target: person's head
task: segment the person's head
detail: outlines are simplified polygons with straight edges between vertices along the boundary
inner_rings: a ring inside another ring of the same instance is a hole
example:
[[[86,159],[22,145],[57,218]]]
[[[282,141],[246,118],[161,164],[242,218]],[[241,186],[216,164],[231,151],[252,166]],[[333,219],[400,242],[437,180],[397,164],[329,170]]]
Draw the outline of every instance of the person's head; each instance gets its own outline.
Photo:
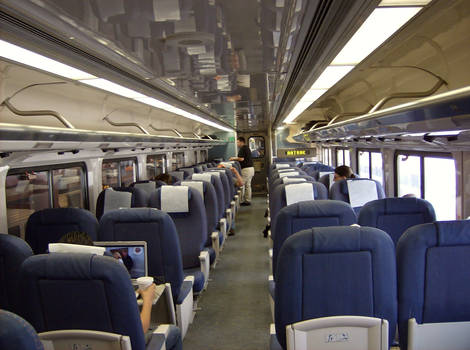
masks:
[[[93,241],[87,233],[83,232],[75,231],[71,231],[73,232],[69,232],[61,237],[58,243],[62,243],[73,244],[81,245],[94,246]]]
[[[160,174],[155,177],[155,181],[159,181],[163,182],[167,184],[171,184],[172,179],[171,175],[170,175],[166,173],[161,173],[163,174]]]
[[[354,178],[355,176],[350,167],[345,165],[342,165],[335,168],[334,173],[334,182],[339,181],[350,178]]]
[[[240,147],[244,146],[246,142],[245,138],[241,136],[237,138],[237,146]]]

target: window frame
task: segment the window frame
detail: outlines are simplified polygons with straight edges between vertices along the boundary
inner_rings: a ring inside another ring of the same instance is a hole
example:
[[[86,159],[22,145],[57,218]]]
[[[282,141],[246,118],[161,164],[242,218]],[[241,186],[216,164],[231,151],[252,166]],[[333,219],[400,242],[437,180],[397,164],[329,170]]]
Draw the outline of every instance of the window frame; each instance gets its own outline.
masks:
[[[134,161],[135,166],[136,180],[134,181],[139,181],[139,173],[138,168],[139,170],[138,163],[138,158],[136,157],[127,157],[123,158],[107,158],[103,159],[102,165],[101,168],[101,176],[102,178],[103,168],[103,164],[107,163],[118,162],[119,162],[118,173],[118,179],[119,187],[122,187],[122,183],[121,178],[122,180],[121,171],[121,161],[126,161],[130,160]],[[103,184],[102,182],[102,186],[103,188]]]
[[[359,153],[362,152],[368,152],[369,154],[369,174],[368,178],[372,180],[372,153],[378,153],[381,155],[382,159],[382,183],[384,187],[385,185],[384,173],[383,164],[383,156],[381,150],[376,148],[369,148],[371,149],[363,148],[358,148],[356,151],[356,161],[357,165],[356,170],[357,168],[357,174],[359,174],[360,164],[360,158]]]
[[[148,159],[149,157],[162,156],[164,161],[163,162],[163,172],[161,173],[166,173],[167,171],[167,155],[164,153],[155,153],[151,154],[147,154],[146,157],[146,164],[145,171],[148,179],[147,168],[148,163],[149,165]],[[153,162],[154,168],[155,169],[156,169],[156,165],[155,161]],[[157,176],[154,172],[153,178],[154,177]]]
[[[186,165],[186,160],[185,151],[178,151],[176,152],[172,152],[171,160],[172,162],[171,164],[172,166],[170,171],[176,171],[180,168],[187,166]],[[176,163],[177,162],[173,163],[173,159],[177,160],[175,159],[177,159],[176,155],[178,154],[182,154],[183,156],[183,162],[181,166],[176,166],[178,164]],[[173,170],[173,164],[175,164],[175,169]]]
[[[347,165],[345,161],[346,157],[346,155],[345,151],[349,151],[349,163],[351,163],[351,155],[350,148],[344,147],[337,147],[335,148],[336,162],[336,167],[340,166],[338,162],[338,151],[341,151],[343,156],[343,163],[340,165]],[[350,166],[349,164],[348,166]]]

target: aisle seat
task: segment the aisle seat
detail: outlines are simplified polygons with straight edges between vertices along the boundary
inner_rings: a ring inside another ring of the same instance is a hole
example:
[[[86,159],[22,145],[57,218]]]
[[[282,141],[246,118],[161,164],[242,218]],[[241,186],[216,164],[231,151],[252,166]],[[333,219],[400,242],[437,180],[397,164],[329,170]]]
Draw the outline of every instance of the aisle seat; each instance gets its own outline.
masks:
[[[139,188],[133,187],[114,187],[112,188],[108,188],[104,190],[99,194],[96,205],[96,218],[99,220],[103,214],[111,210],[122,208],[148,207],[149,194]]]
[[[5,310],[0,310],[0,324],[2,325],[0,329],[0,349],[36,350],[44,350],[44,347],[35,330],[28,322],[16,314]]]

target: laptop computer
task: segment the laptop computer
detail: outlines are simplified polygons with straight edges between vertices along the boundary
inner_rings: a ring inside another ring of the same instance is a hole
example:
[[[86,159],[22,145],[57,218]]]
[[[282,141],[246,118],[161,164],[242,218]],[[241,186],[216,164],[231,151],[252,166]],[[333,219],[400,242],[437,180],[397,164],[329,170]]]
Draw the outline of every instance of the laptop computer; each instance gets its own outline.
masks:
[[[126,267],[131,277],[133,284],[135,284],[137,278],[145,276],[148,276],[147,253],[147,243],[144,241],[98,241],[94,242],[95,246],[105,247],[105,255],[109,255],[116,259]]]

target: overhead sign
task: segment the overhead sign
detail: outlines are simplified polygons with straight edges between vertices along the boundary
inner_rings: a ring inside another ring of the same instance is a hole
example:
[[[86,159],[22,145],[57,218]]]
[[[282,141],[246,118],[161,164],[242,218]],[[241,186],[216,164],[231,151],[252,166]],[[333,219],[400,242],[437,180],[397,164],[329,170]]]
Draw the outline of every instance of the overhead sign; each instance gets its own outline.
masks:
[[[304,158],[315,157],[316,155],[316,148],[297,148],[295,149],[278,149],[277,152],[277,157],[280,158]]]

